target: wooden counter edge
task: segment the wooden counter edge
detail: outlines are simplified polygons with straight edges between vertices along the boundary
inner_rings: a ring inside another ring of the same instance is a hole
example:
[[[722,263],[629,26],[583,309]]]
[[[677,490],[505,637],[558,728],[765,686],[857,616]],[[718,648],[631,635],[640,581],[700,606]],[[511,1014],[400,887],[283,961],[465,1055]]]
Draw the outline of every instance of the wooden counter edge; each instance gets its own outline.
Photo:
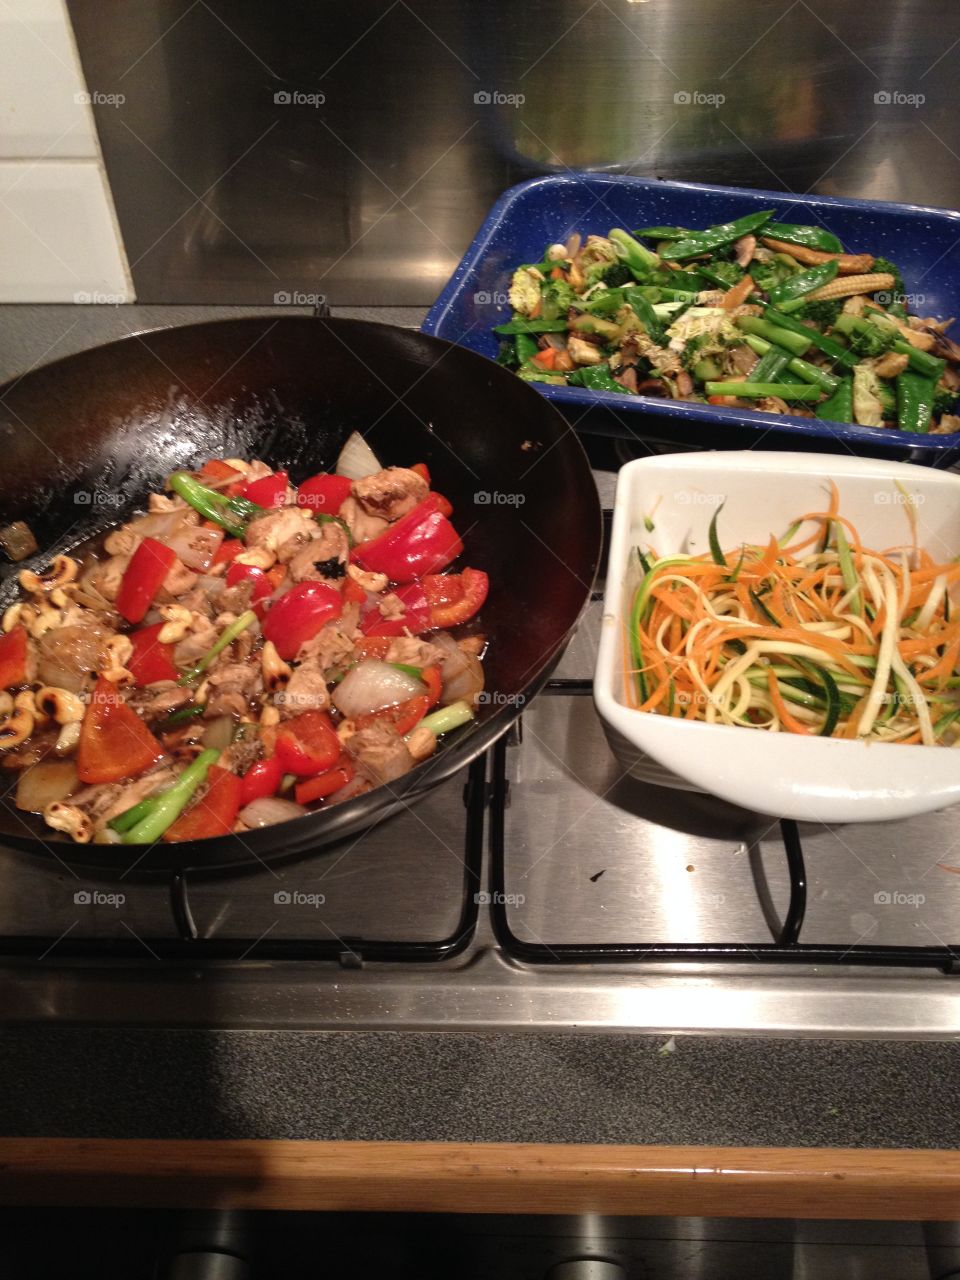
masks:
[[[960,1151],[922,1150],[344,1142],[277,1140],[212,1141],[33,1139],[0,1139],[0,1203],[268,1209],[512,1213],[564,1213],[939,1220],[960,1218]]]

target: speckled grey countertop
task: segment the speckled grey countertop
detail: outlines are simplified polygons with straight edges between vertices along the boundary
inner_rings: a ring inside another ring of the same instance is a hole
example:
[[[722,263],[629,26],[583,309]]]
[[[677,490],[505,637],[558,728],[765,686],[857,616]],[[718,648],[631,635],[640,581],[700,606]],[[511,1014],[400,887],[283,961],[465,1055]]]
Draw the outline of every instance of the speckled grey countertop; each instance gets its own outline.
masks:
[[[671,1052],[663,1053],[664,1036],[512,1034],[77,1029],[44,1025],[0,1029],[0,1133],[10,1136],[510,1141],[950,1148],[960,1146],[960,1043],[896,1042],[677,1036]],[[268,308],[0,306],[0,381],[93,344],[160,325],[263,312]],[[423,311],[341,309],[338,314],[417,325]]]

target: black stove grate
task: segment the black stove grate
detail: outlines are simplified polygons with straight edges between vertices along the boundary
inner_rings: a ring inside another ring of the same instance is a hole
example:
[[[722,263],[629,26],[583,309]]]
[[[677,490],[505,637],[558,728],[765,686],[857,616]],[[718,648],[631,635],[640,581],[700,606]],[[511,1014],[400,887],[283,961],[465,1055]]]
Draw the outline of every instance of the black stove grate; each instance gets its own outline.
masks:
[[[506,772],[508,739],[502,737],[492,749],[489,831],[490,871],[489,895],[492,925],[497,944],[507,956],[527,964],[548,965],[645,962],[734,963],[883,966],[938,969],[949,974],[960,974],[960,946],[892,946],[861,944],[805,944],[800,940],[807,902],[807,879],[801,838],[796,822],[782,818],[779,825],[789,876],[790,890],[788,906],[776,938],[772,942],[684,943],[645,940],[598,943],[531,942],[516,936],[509,924],[505,813],[511,786]],[[592,696],[592,680],[555,679],[547,683],[546,695]]]

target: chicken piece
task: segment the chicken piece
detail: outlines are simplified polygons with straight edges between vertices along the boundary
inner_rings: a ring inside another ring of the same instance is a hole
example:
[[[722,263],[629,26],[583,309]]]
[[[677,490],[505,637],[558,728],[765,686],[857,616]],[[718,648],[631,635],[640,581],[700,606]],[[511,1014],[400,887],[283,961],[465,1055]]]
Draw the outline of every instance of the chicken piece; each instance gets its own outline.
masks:
[[[384,619],[394,619],[403,617],[406,612],[406,605],[395,592],[387,592],[377,602],[377,608]]]
[[[180,668],[191,668],[216,642],[218,635],[217,629],[209,618],[198,612],[191,613],[190,632],[174,646],[174,664]]]
[[[341,505],[339,515],[347,525],[355,542],[360,543],[368,541],[376,537],[388,527],[388,521],[381,517],[370,515],[353,496],[348,496]]]
[[[319,537],[314,538],[300,549],[289,562],[289,575],[294,582],[321,580],[335,582],[344,576],[350,548],[347,536],[342,526],[334,522],[325,522],[319,526]]]
[[[178,685],[172,681],[156,682],[144,690],[137,690],[128,695],[127,702],[140,712],[145,719],[150,719],[171,711],[188,703],[193,697],[192,690]]]
[[[269,514],[251,522],[247,528],[245,540],[248,547],[263,547],[275,553],[280,561],[286,563],[308,542],[314,538],[319,538],[321,530],[306,509],[298,507],[288,507]]]
[[[241,776],[255,763],[263,757],[263,746],[258,737],[252,735],[247,737],[239,738],[223,751],[218,761],[218,766]]]
[[[241,716],[249,713],[252,700],[262,691],[262,676],[258,667],[245,662],[222,661],[213,667],[207,677],[208,690],[204,713],[205,719],[225,714]]]
[[[167,603],[184,595],[197,585],[199,575],[193,572],[177,557],[169,569],[157,594],[156,599],[158,603]]]
[[[376,723],[366,728],[358,730],[348,738],[345,748],[352,759],[359,774],[377,786],[393,781],[407,773],[414,765],[413,759],[403,739],[397,732],[394,726],[386,723]]]
[[[878,358],[874,359],[871,363],[875,373],[879,376],[885,378],[894,378],[907,369],[909,362],[909,356],[891,351]]]
[[[444,654],[440,648],[421,638],[401,636],[391,640],[384,660],[389,663],[409,665],[421,668],[439,664]]]
[[[483,652],[486,646],[487,641],[485,636],[481,634],[477,634],[463,637],[457,641],[458,646],[464,653],[478,658]]]
[[[429,489],[427,481],[415,471],[402,467],[390,467],[353,482],[352,494],[367,514],[393,521],[406,514],[428,495]]]
[[[603,355],[598,347],[580,336],[571,336],[567,342],[567,351],[571,359],[579,366],[590,366],[597,365],[603,362]]]
[[[328,623],[313,637],[302,646],[298,654],[300,662],[314,662],[324,671],[346,665],[355,659],[354,634],[358,612],[357,606],[348,606],[341,617]]]
[[[110,602],[115,601],[118,593],[123,576],[130,562],[130,556],[126,554],[115,554],[100,565],[90,576],[90,585]]]
[[[279,707],[284,718],[294,717],[306,711],[327,709],[330,700],[324,672],[317,660],[303,662],[294,671],[284,690],[276,695],[275,704]]]
[[[729,374],[745,376],[750,374],[759,360],[756,354],[748,345],[738,345],[725,350],[723,362],[724,372]]]

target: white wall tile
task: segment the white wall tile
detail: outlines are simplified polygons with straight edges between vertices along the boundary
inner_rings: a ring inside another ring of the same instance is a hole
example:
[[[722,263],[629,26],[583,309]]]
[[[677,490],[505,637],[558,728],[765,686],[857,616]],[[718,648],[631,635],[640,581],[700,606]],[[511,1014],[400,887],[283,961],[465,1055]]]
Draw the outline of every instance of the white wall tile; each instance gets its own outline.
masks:
[[[98,161],[0,161],[0,302],[117,302],[134,300],[104,178]]]
[[[63,0],[0,0],[0,157],[97,157],[98,145],[90,107],[85,100],[86,90]]]

